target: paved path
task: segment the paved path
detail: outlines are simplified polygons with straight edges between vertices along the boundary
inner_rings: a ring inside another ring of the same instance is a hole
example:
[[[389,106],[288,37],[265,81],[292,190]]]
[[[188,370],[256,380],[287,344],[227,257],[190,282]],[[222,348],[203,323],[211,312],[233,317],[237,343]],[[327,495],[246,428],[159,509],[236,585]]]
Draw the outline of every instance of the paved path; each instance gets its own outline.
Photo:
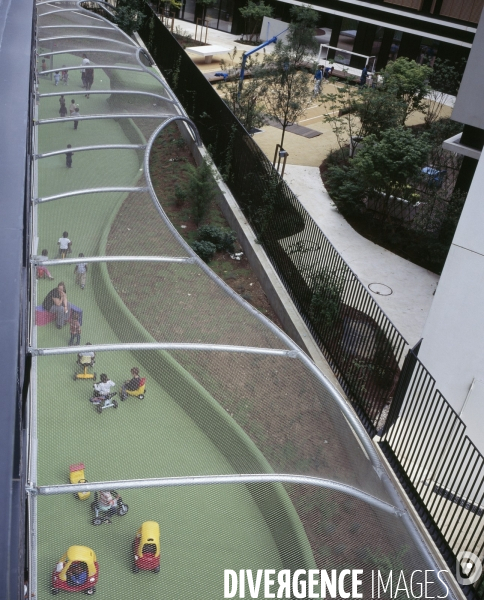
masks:
[[[337,210],[321,180],[318,168],[295,165],[287,165],[285,179],[306,209],[365,286],[375,283],[383,284],[391,288],[392,294],[385,296],[373,293],[375,299],[412,347],[421,337],[426,318],[430,308],[439,276],[400,257],[364,238],[351,227]]]

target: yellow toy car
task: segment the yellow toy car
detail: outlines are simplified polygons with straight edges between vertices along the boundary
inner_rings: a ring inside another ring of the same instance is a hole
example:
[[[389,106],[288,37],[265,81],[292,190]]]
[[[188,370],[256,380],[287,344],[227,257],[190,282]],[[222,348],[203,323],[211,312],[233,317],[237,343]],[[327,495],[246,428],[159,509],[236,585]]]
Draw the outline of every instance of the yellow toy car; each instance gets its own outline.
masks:
[[[70,465],[69,469],[70,473],[70,483],[73,484],[83,483],[87,483],[84,472],[85,466],[83,463],[77,463],[79,464]],[[81,500],[87,500],[90,496],[90,491],[84,492],[75,493],[76,497]]]
[[[88,547],[75,545],[70,547],[57,564],[52,574],[51,583],[51,594],[56,595],[61,590],[72,592],[82,592],[88,595],[94,594],[96,590],[95,586],[98,580],[99,568],[95,553]]]
[[[159,523],[152,521],[145,521],[138,530],[132,546],[134,557],[133,570],[136,574],[141,570],[150,570],[156,573],[160,573],[160,532]]]

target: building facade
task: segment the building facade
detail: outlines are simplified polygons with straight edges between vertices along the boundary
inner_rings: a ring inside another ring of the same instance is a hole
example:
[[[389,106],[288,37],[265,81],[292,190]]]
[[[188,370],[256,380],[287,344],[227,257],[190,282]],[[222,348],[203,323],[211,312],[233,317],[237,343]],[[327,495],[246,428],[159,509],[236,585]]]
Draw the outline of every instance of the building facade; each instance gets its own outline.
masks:
[[[467,58],[484,4],[484,0],[320,0],[304,3],[293,0],[267,0],[274,9],[274,18],[290,21],[290,6],[308,4],[320,14],[319,26],[329,40],[329,45],[356,53],[376,57],[376,68],[380,69],[390,60],[403,56],[422,62],[432,64],[436,57],[456,61],[462,58]],[[245,25],[239,9],[247,4],[246,0],[218,0],[206,10],[206,23],[211,27],[236,34],[243,34]],[[183,19],[192,22],[201,21],[203,8],[194,0],[184,0],[178,16]],[[352,67],[360,65],[349,63]],[[358,61],[355,56],[351,60]]]

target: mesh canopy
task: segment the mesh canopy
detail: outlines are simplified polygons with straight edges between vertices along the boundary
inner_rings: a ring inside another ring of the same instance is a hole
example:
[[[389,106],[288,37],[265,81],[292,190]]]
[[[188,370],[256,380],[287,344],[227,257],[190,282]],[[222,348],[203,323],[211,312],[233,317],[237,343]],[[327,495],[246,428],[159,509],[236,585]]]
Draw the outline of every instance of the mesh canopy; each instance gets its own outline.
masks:
[[[283,474],[316,478],[330,490],[304,484],[254,482],[122,491],[130,512],[109,529],[92,526],[94,491],[86,503],[68,494],[32,498],[31,576],[39,599],[51,596],[51,571],[70,545],[84,545],[96,551],[100,567],[99,588],[112,598],[222,598],[224,569],[365,569],[363,590],[371,592],[371,570],[383,565],[410,572],[430,562],[414,534],[393,508],[395,495],[362,429],[325,379],[311,367],[291,340],[225,285],[193,252],[169,221],[155,196],[146,167],[152,142],[163,126],[176,117],[181,135],[198,144],[198,134],[166,83],[134,41],[105,19],[73,1],[38,2],[37,72],[38,94],[35,135],[31,341],[34,353],[30,413],[30,483],[41,488],[69,483],[69,465],[82,464],[89,482],[245,474]],[[133,572],[132,541],[143,520],[160,523],[163,578],[139,579]],[[93,387],[103,373],[114,383],[115,398],[100,400]],[[94,345],[94,364],[85,367],[76,353],[66,353],[66,346],[79,343],[84,354]],[[187,344],[185,349],[141,348],[141,344]],[[129,382],[135,366],[145,383],[136,391]],[[354,488],[344,494],[337,483]]]

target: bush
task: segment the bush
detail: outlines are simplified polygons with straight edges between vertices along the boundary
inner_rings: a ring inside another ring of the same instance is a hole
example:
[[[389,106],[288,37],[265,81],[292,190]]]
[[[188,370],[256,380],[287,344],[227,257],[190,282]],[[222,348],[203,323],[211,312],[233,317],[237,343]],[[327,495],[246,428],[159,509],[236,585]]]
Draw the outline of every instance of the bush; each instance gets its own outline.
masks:
[[[216,246],[217,251],[226,251],[232,253],[234,252],[234,243],[236,239],[236,235],[234,231],[229,230],[225,230],[217,226],[211,225],[204,225],[198,229],[198,239],[201,241],[206,241],[210,242]]]
[[[345,279],[343,274],[337,271],[332,271],[329,267],[324,267],[321,271],[314,276],[313,283],[314,288],[309,310],[309,314],[314,324],[321,333],[328,327],[333,326],[338,318],[343,304],[343,295],[345,283]]]
[[[216,246],[212,243],[208,241],[202,241],[200,242],[194,241],[191,246],[192,248],[204,262],[208,263],[213,257],[216,251]]]

